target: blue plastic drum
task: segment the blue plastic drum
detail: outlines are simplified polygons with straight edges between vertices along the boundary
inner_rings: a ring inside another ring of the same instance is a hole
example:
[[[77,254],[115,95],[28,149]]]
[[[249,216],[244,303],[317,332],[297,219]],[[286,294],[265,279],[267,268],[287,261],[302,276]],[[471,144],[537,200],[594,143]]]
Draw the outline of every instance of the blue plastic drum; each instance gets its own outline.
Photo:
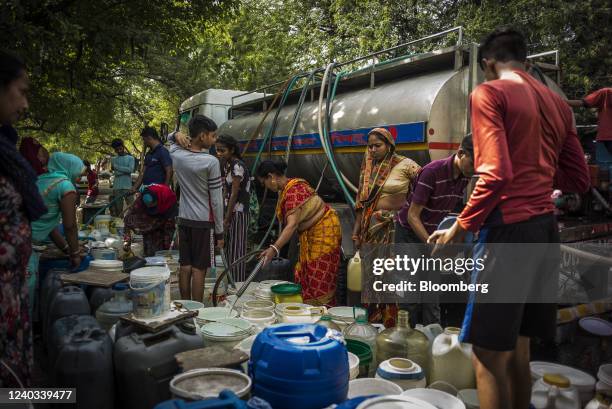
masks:
[[[266,400],[274,409],[318,409],[342,402],[346,400],[348,390],[349,368],[347,351],[338,333],[322,326],[311,324],[283,324],[267,328],[258,335],[253,344],[249,364],[249,374],[253,381],[252,395]]]

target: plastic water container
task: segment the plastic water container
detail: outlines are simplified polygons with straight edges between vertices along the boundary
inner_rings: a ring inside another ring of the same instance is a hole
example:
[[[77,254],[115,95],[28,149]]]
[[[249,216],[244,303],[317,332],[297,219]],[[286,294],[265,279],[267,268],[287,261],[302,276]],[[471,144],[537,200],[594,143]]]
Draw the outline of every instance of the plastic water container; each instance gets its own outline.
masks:
[[[454,395],[438,390],[427,388],[408,389],[402,393],[402,396],[408,396],[420,399],[431,404],[437,408],[435,409],[466,409],[465,404]]]
[[[353,339],[347,339],[346,342],[347,350],[352,353],[356,355],[359,359],[359,369],[358,376],[362,377],[366,377],[372,372],[374,372],[369,369],[374,366],[373,362],[373,357],[371,347],[366,343],[362,341]]]
[[[361,273],[362,275],[361,266],[361,259],[358,250],[353,257],[349,260],[347,268],[347,286],[350,291],[361,292],[362,290]]]
[[[224,368],[203,368],[188,371],[174,377],[170,383],[170,391],[176,397],[192,401],[213,398],[217,397],[222,390],[230,390],[243,399],[250,391],[252,383],[250,378],[242,372],[236,370]]]
[[[86,295],[88,296],[90,307],[92,315],[95,315],[96,311],[104,303],[112,298],[114,294],[112,289],[108,288],[96,287],[90,286],[86,291]]]
[[[460,328],[447,327],[444,332],[436,337],[433,343],[432,350],[432,361],[431,374],[429,378],[429,382],[442,381],[449,383],[459,390],[466,389],[472,389],[476,387],[475,374],[472,362],[472,348],[470,344],[461,343],[459,340]]]
[[[155,406],[154,409],[247,409],[247,403],[242,400],[232,392],[228,390],[225,390],[220,393],[216,399],[210,399],[193,402],[186,402],[182,400],[175,399],[163,402]]]
[[[281,303],[302,303],[303,299],[301,294],[302,288],[300,284],[292,283],[285,283],[272,286],[271,289],[273,296],[273,301],[278,304]]]
[[[404,390],[419,388],[424,388],[427,383],[425,378],[425,374],[421,367],[417,364],[408,359],[400,358],[392,358],[381,363],[376,372],[376,378],[388,380],[398,385]]]
[[[265,400],[276,409],[317,409],[346,400],[349,380],[349,367],[346,349],[338,333],[327,328],[312,324],[284,324],[264,329],[256,338],[252,347],[249,363],[249,374],[253,381],[252,394]]]
[[[246,310],[241,313],[241,318],[251,323],[255,328],[260,330],[273,324],[276,322],[276,317],[274,311],[264,310]]]
[[[95,248],[91,250],[91,253],[95,260],[116,260],[118,255],[118,254],[117,250],[110,248]]]
[[[531,402],[535,409],[579,409],[581,408],[579,395],[577,389],[571,386],[570,381],[567,377],[555,374],[545,374],[543,378],[536,381],[533,387],[531,398]]]
[[[204,347],[201,336],[182,327],[174,325],[158,333],[148,333],[144,334],[132,333],[116,340],[114,350],[114,359],[118,401],[120,408],[127,409],[149,409],[162,401],[170,399],[169,382],[180,370],[173,355],[178,353]]]
[[[534,383],[548,373],[562,375],[570,380],[571,385],[577,389],[582,403],[584,406],[591,400],[594,395],[596,384],[596,379],[588,373],[575,368],[555,363],[540,361],[532,361],[530,364],[531,376]]]
[[[378,334],[378,330],[375,327],[368,323],[366,310],[362,308],[353,307],[355,319],[355,322],[349,325],[342,330],[342,333],[345,339],[350,340],[348,339],[358,340],[367,343],[371,349],[373,362],[376,362],[376,339]],[[375,368],[373,364],[370,369],[370,376],[374,375]]]
[[[205,324],[199,329],[202,336],[205,347],[218,346],[231,351],[239,342],[252,335],[252,326],[250,322],[239,318],[222,318],[214,322],[210,322]]]
[[[60,269],[52,269],[47,272],[41,287],[40,315],[43,327],[43,337],[46,342],[47,323],[51,302],[54,298],[57,292],[63,285],[60,276],[62,274],[68,273],[68,270]]]
[[[461,390],[457,393],[457,397],[465,404],[466,409],[480,409],[480,404],[478,395],[478,391],[475,389],[465,389]]]
[[[104,303],[96,312],[96,318],[100,324],[105,330],[109,330],[120,318],[127,315],[133,311],[133,302],[128,298],[129,294],[129,290],[126,284],[120,284],[115,286],[115,290],[112,299]]]
[[[51,302],[47,319],[46,332],[45,340],[49,341],[52,325],[59,319],[71,315],[90,315],[90,308],[89,303],[85,294],[81,288],[74,286],[67,286],[59,289],[56,293],[54,298]]]
[[[170,271],[165,267],[145,267],[130,272],[130,287],[132,291],[133,312],[136,317],[145,319],[158,317],[170,310],[169,309],[171,298],[169,281],[170,275]]]
[[[253,310],[265,310],[274,312],[275,308],[275,303],[271,301],[257,300],[250,300],[242,303],[242,312]]]
[[[387,380],[374,378],[361,378],[359,379],[351,380],[349,383],[348,399],[352,399],[360,396],[377,395],[400,395],[403,389],[396,384]]]
[[[70,342],[72,335],[83,330],[99,329],[101,327],[93,316],[89,315],[71,315],[59,319],[54,323],[51,329],[48,347],[48,367],[53,368],[57,359],[57,357],[66,344]]]
[[[427,377],[429,376],[430,366],[430,359],[429,342],[426,336],[422,333],[411,328],[409,324],[409,313],[403,309],[398,312],[398,319],[396,327],[388,328],[378,334],[376,343],[377,345],[376,353],[378,362],[397,357],[409,359],[418,364],[424,371]]]
[[[106,232],[110,233],[110,225],[112,218],[112,216],[108,215],[99,215],[94,218],[94,225],[95,229],[100,231],[102,232],[106,231]]]
[[[58,356],[52,374],[53,386],[59,388],[67,387],[78,389],[77,403],[73,407],[80,409],[114,409],[114,387],[112,343],[109,336],[103,329],[86,329],[73,334]]]

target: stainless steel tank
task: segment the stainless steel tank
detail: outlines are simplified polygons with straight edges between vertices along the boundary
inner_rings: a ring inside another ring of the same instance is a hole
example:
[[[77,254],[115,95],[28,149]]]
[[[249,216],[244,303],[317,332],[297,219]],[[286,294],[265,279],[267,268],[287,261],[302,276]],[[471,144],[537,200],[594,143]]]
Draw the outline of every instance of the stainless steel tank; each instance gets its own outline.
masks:
[[[457,149],[464,135],[469,132],[468,97],[472,89],[484,79],[474,57],[475,53],[467,47],[457,46],[398,60],[374,68],[362,70],[342,80],[331,110],[331,135],[334,153],[339,168],[354,185],[358,184],[359,171],[365,150],[367,132],[373,128],[382,127],[389,129],[396,139],[397,151],[423,165],[431,161],[449,156]],[[303,177],[314,186],[318,185],[327,160],[320,142],[317,123],[318,117],[318,96],[313,95],[311,100],[305,103],[300,113],[300,119],[292,143],[288,164],[288,175]],[[240,105],[234,112],[247,108],[258,112],[251,113],[230,119],[220,127],[219,132],[232,135],[245,145],[251,138],[264,116],[261,100]],[[267,145],[260,159],[277,159],[284,158],[291,125],[297,104],[297,94],[281,110],[273,137],[269,155]],[[247,163],[252,163],[263,140],[264,131],[271,125],[274,111],[264,120],[264,125],[245,155]],[[320,192],[325,195],[339,194],[340,188],[329,166],[323,176]],[[560,91],[554,82],[546,78],[550,85]]]

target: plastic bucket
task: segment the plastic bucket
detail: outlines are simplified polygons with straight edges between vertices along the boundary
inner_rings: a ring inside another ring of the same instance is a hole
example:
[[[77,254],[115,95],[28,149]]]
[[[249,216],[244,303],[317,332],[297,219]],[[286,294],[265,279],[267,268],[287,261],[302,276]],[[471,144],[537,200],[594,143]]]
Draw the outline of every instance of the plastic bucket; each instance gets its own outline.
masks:
[[[170,383],[169,387],[172,394],[176,397],[194,401],[204,399],[208,399],[216,397],[223,390],[230,390],[236,394],[240,398],[246,397],[250,391],[252,383],[250,378],[239,371],[225,368],[206,368],[204,369],[195,369],[175,376]]]
[[[117,258],[117,250],[109,248],[96,248],[92,249],[91,253],[95,260],[116,260]]]
[[[369,367],[372,362],[372,352],[371,347],[367,343],[360,341],[352,339],[346,339],[346,346],[348,351],[358,356],[359,360],[359,376],[367,377],[369,371]]]
[[[107,215],[99,215],[95,217],[94,221],[94,225],[96,230],[105,231],[110,231],[110,225],[112,218],[111,216]]]
[[[170,301],[170,287],[169,283],[170,273],[166,267],[145,267],[130,272],[130,288],[132,289],[133,311],[135,317],[145,319],[158,317],[169,311]]]

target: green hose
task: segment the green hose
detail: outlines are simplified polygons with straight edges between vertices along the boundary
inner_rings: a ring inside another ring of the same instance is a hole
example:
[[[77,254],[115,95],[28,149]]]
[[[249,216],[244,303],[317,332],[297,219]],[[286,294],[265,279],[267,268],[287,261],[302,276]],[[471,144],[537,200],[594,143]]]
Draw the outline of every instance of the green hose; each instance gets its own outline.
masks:
[[[354,210],[355,207],[355,202],[352,196],[348,190],[336,163],[334,156],[331,152],[332,146],[329,135],[328,122],[329,124],[330,109],[329,98],[327,98],[326,110],[325,114],[326,118],[325,125],[321,123],[321,117],[319,117],[320,133],[320,140],[323,145],[325,153],[336,177],[344,194],[346,200]],[[336,63],[330,63],[327,68],[322,82],[321,91],[324,92],[325,82]],[[319,106],[319,116],[321,116],[322,95],[320,95]]]

